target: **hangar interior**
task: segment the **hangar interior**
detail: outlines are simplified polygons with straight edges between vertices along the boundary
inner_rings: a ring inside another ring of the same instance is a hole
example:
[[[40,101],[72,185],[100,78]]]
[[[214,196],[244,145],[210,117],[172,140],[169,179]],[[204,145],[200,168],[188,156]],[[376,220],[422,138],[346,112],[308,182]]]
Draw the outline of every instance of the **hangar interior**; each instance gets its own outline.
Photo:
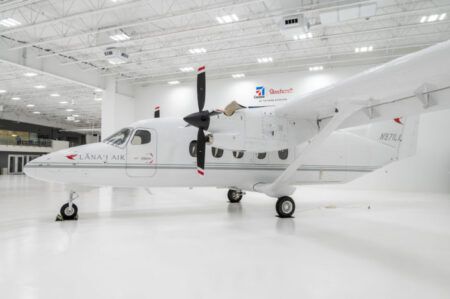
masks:
[[[132,0],[0,0],[0,292],[6,298],[126,298],[154,296],[161,298],[268,298],[291,296],[312,298],[450,298],[450,134],[450,109],[418,115],[417,140],[407,148],[414,154],[376,170],[346,184],[299,186],[292,197],[296,199],[297,211],[294,218],[276,218],[273,208],[275,199],[256,192],[247,192],[240,203],[228,203],[226,189],[211,187],[193,188],[126,188],[110,186],[80,191],[76,202],[80,210],[79,221],[53,221],[61,205],[67,201],[69,186],[36,180],[23,174],[26,164],[46,154],[100,141],[136,121],[154,118],[155,107],[159,107],[160,119],[181,118],[197,110],[197,67],[206,66],[206,110],[224,109],[232,100],[246,107],[283,105],[309,93],[328,87],[367,70],[450,39],[450,1],[446,0],[300,0],[180,0],[166,1]],[[376,136],[389,143],[402,135]],[[170,136],[174,141],[182,136]]]

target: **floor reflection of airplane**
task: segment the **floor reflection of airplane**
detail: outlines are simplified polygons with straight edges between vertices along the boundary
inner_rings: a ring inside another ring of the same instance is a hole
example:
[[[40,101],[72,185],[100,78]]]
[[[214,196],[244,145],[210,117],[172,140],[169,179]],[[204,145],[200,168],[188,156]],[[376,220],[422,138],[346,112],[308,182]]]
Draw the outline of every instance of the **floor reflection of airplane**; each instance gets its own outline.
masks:
[[[188,115],[183,119],[159,118],[159,110],[155,119],[138,121],[98,143],[71,148],[46,155],[32,161],[25,168],[25,173],[34,178],[67,184],[71,189],[69,200],[61,209],[61,218],[74,220],[77,216],[77,208],[73,201],[77,195],[75,191],[84,186],[140,186],[149,187],[182,186],[189,187],[212,186],[229,189],[228,197],[231,202],[239,202],[245,191],[259,192],[278,199],[276,203],[276,211],[280,217],[289,217],[294,213],[295,203],[289,196],[295,191],[293,185],[302,184],[346,182],[369,172],[403,156],[411,147],[410,141],[414,139],[417,123],[417,114],[450,107],[450,42],[444,42],[371,69],[333,85],[302,96],[275,107],[245,107],[233,102],[223,110],[205,111],[205,68],[201,67],[197,78],[198,112]]]

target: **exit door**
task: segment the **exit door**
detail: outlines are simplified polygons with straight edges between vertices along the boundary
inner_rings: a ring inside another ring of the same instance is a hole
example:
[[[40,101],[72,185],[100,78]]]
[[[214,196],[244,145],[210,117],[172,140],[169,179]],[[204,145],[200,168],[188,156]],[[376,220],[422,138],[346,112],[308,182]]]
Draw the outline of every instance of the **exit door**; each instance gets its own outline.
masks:
[[[157,141],[157,135],[155,130],[139,128],[134,131],[134,133],[127,146],[127,162],[126,171],[129,176],[134,177],[151,177],[156,173]]]

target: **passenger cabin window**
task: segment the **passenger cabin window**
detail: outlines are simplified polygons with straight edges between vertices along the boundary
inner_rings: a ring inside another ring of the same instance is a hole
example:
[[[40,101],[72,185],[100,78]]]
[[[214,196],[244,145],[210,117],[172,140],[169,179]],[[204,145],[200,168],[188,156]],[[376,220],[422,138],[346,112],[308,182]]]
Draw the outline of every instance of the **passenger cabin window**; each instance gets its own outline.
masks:
[[[196,157],[197,155],[197,142],[194,140],[190,142],[189,147],[189,152],[191,156],[192,157]]]
[[[257,156],[257,158],[261,160],[264,159],[265,159],[266,155],[266,153],[264,152],[260,153],[258,153]]]
[[[131,142],[132,145],[142,145],[147,144],[151,142],[151,135],[149,131],[145,130],[137,130],[134,135]]]
[[[238,159],[240,159],[244,156],[244,152],[242,151],[233,151],[233,156]]]
[[[286,149],[278,151],[278,155],[281,160],[286,160],[288,157],[288,149]]]
[[[216,158],[221,158],[223,156],[224,150],[219,148],[213,147],[211,148],[212,152],[212,156]]]
[[[127,128],[125,128],[105,139],[103,142],[108,144],[113,145],[119,146],[125,143],[129,136],[131,132],[131,129]]]

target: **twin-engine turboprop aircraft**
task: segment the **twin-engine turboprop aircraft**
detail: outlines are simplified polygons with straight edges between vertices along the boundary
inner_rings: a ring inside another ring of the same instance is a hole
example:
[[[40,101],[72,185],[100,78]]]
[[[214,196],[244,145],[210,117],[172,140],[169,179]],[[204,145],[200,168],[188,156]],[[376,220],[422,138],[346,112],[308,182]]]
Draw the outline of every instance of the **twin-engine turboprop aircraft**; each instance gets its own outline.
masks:
[[[346,182],[411,154],[417,125],[417,114],[450,107],[450,40],[376,67],[333,85],[302,96],[276,107],[245,107],[233,102],[223,110],[205,111],[205,67],[200,67],[197,81],[198,111],[181,119],[159,118],[159,107],[154,119],[139,121],[121,130],[99,143],[76,147],[52,153],[29,162],[24,170],[27,175],[38,179],[66,184],[72,189],[68,202],[60,209],[62,219],[76,219],[78,210],[73,201],[77,196],[75,191],[84,186],[151,187],[181,186],[188,187],[212,186],[229,189],[228,198],[230,202],[239,202],[245,191],[259,192],[278,199],[276,203],[276,211],[280,217],[291,217],[295,210],[295,202],[289,197],[295,190],[294,185],[305,184]]]

